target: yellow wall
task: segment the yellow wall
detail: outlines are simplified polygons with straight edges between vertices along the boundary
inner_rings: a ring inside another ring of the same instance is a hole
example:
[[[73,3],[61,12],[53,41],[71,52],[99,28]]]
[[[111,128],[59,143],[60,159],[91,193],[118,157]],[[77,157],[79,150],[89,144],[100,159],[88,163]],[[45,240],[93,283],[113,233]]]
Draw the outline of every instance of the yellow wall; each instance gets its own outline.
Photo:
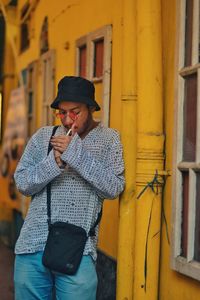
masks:
[[[165,119],[166,143],[166,170],[172,170],[172,161],[173,139],[174,114],[175,88],[174,84],[175,76],[174,72],[175,68],[176,30],[177,26],[176,21],[176,13],[178,14],[174,0],[167,0],[169,1],[162,0],[162,10],[163,32],[163,59],[164,89],[165,111]],[[165,227],[163,224],[162,233],[161,258],[160,273],[160,299],[165,300],[175,300],[180,299],[189,300],[195,300],[200,299],[200,286],[199,282],[191,279],[174,271],[170,267],[170,263],[171,247],[168,243],[166,237]],[[172,200],[172,181],[170,176],[167,180],[165,193],[164,204],[167,221],[169,227],[169,231],[171,234],[172,206],[171,208]]]

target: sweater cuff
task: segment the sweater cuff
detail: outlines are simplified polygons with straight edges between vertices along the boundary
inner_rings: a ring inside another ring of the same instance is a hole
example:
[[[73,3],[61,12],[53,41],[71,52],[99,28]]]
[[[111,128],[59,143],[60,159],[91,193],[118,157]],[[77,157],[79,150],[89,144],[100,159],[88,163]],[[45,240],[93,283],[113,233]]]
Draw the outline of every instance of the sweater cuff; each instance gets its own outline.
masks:
[[[49,154],[48,156],[46,165],[47,171],[50,174],[52,174],[53,178],[61,174],[62,173],[62,169],[60,169],[57,163],[56,163],[53,151],[53,149],[52,149]]]
[[[82,149],[82,141],[78,134],[76,133],[65,151],[63,153],[61,156],[61,159],[66,163],[72,166],[73,166],[74,162],[76,162],[80,161]]]

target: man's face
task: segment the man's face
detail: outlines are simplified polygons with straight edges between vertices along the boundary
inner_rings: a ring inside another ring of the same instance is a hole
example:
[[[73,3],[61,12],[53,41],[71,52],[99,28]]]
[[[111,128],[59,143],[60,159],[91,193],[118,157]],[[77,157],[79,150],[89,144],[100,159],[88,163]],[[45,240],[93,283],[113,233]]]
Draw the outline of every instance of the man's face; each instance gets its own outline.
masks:
[[[64,127],[68,130],[71,128],[74,123],[74,127],[76,132],[80,135],[86,132],[90,126],[93,121],[92,115],[92,111],[86,104],[74,102],[70,102],[66,101],[68,102],[62,102],[58,105],[59,107],[59,112],[58,114]]]

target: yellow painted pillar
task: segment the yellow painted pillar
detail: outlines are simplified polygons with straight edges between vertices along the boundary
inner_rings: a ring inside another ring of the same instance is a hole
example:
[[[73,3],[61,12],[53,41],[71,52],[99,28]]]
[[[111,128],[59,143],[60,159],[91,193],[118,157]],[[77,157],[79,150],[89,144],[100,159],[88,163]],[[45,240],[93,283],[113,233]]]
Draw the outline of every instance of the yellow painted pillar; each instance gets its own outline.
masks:
[[[147,183],[152,181],[157,170],[162,174],[163,166],[163,149],[164,145],[163,126],[163,111],[162,88],[162,55],[161,32],[161,0],[144,0],[146,1],[137,0],[137,76],[138,98],[138,112],[137,121],[138,136],[137,145],[137,173],[136,177],[137,187],[137,196],[143,190]],[[161,207],[161,189],[159,188],[157,196],[150,188],[147,188],[140,198],[136,200],[136,225],[135,248],[135,253],[134,257],[135,261],[133,299],[137,300],[150,299],[154,300],[158,299],[158,288],[160,245]]]
[[[117,300],[132,300],[133,286],[133,272],[134,268],[133,263],[134,241],[135,231],[135,209],[136,183],[136,109],[137,100],[136,91],[136,13],[135,0],[122,0],[123,5],[122,28],[122,78],[122,93],[121,97],[122,105],[122,140],[124,148],[126,186],[125,190],[120,199],[120,211],[119,228],[118,251],[117,284]]]

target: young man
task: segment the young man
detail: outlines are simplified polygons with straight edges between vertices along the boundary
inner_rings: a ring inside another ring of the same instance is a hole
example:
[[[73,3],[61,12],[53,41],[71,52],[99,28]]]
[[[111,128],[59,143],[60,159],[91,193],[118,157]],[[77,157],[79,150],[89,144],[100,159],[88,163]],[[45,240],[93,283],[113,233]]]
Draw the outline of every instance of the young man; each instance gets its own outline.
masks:
[[[122,154],[122,148],[118,132],[104,126],[93,119],[92,113],[101,109],[94,98],[95,91],[93,84],[89,81],[80,77],[66,76],[58,83],[58,95],[51,105],[52,108],[57,109],[62,125],[57,128],[55,136],[51,138],[53,126],[47,126],[40,129],[31,138],[17,167],[15,174],[16,185],[22,194],[31,196],[32,200],[18,240],[15,249],[16,254],[14,279],[15,283],[15,300],[52,299],[52,290],[54,286],[57,299],[64,300],[96,300],[97,277],[95,268],[97,237],[98,239],[98,225],[95,230],[95,235],[87,239],[82,259],[78,270],[75,275],[69,275],[53,272],[42,265],[42,257],[48,234],[47,213],[47,184],[51,181],[51,223],[58,221],[71,223],[84,228],[88,233],[96,221],[105,198],[114,199],[124,190],[124,166]],[[47,152],[50,141],[53,148],[47,156]],[[66,135],[70,131],[72,135]]]

